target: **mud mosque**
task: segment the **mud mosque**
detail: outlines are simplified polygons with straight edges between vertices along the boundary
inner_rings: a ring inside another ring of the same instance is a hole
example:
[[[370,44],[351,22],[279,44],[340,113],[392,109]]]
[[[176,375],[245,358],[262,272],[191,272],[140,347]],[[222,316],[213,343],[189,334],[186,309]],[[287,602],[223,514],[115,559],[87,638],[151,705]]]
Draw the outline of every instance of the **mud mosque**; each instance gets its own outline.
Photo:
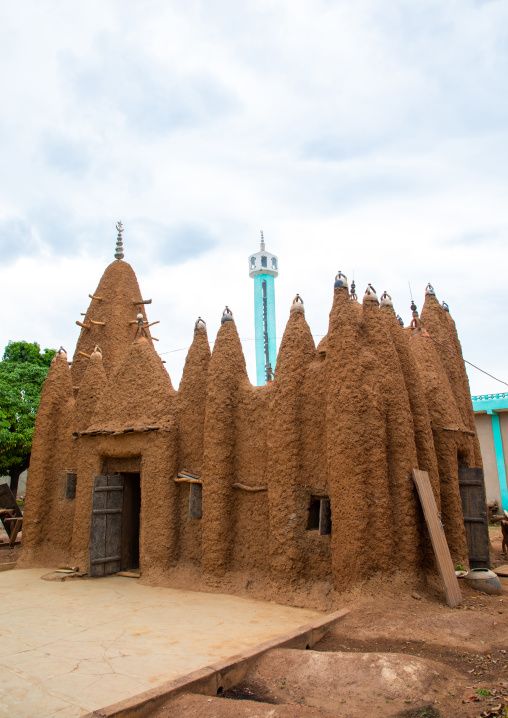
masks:
[[[412,324],[404,329],[386,292],[379,298],[370,284],[360,302],[342,273],[330,281],[329,331],[316,348],[299,296],[290,308],[272,379],[262,386],[251,385],[233,313],[226,309],[211,353],[205,322],[198,318],[177,392],[154,346],[146,310],[151,301],[143,298],[133,269],[124,259],[120,234],[114,261],[106,268],[80,324],[81,331],[71,363],[63,349],[55,357],[44,386],[35,428],[28,481],[20,566],[50,566],[65,561],[96,577],[139,567],[142,582],[241,593],[304,605],[350,587],[375,574],[421,576],[436,569],[411,473],[414,467],[428,472],[454,563],[467,564],[468,553],[458,476],[460,466],[482,467],[468,382],[454,321],[429,284],[420,317],[414,303]]]

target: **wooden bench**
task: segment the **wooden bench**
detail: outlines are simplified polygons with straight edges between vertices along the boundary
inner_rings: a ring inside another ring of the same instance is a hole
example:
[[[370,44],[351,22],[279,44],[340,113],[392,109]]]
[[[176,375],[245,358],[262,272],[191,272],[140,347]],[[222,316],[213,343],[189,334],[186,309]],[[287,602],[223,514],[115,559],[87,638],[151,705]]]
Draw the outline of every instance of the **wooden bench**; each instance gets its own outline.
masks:
[[[14,495],[6,482],[0,485],[0,519],[9,538],[9,546],[13,547],[20,530],[22,529],[23,515]]]

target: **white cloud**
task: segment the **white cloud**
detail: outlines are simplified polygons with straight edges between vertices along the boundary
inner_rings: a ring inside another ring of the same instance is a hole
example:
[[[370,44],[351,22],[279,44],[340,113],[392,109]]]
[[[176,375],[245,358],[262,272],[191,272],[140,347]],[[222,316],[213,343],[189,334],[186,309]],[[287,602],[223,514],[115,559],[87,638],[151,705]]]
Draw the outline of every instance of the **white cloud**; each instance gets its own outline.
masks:
[[[239,3],[232,0],[114,1],[79,4],[53,0],[12,3],[0,0],[0,153],[0,284],[5,312],[0,343],[21,338],[71,350],[77,337],[76,320],[114,253],[116,220],[124,220],[126,257],[136,271],[144,294],[154,299],[149,318],[162,320],[157,329],[161,353],[190,345],[195,317],[204,315],[213,341],[225,303],[233,308],[253,378],[254,372],[252,284],[247,271],[247,255],[257,247],[259,229],[264,228],[268,248],[279,255],[281,272],[276,282],[278,332],[281,336],[295,291],[305,298],[307,317],[316,336],[326,332],[333,277],[338,268],[355,277],[360,292],[369,282],[392,293],[396,310],[409,319],[408,280],[421,308],[425,283],[432,281],[440,298],[449,301],[467,358],[508,381],[504,360],[508,345],[502,289],[507,258],[507,132],[508,8],[503,1],[452,0],[448,2],[261,0]],[[469,372],[474,393],[503,390],[503,386],[473,371]],[[177,384],[186,352],[165,354],[170,375]]]

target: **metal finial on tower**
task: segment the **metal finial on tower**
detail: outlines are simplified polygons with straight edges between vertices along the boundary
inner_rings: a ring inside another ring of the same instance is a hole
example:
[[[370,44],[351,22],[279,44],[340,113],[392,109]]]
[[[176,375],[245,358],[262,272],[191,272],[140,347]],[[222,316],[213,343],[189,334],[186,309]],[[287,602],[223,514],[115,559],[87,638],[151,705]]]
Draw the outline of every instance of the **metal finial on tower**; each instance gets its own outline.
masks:
[[[304,308],[304,303],[302,299],[299,294],[296,294],[289,312],[298,311],[305,311]]]
[[[339,270],[336,276],[335,277],[334,285],[334,289],[339,288],[343,288],[348,289],[348,283],[347,276],[344,274]]]
[[[223,314],[221,318],[221,324],[223,324],[228,321],[234,321],[233,318],[233,314],[232,312],[226,304],[225,310],[224,308]]]
[[[116,246],[116,250],[114,255],[115,259],[119,260],[124,258],[122,234],[124,230],[121,220],[116,225],[117,233],[118,231]]]
[[[261,251],[265,251],[265,247],[264,234],[262,229],[260,232],[261,237],[260,248]]]
[[[385,290],[381,296],[380,302],[380,306],[391,306],[393,307],[392,299],[390,295],[389,295]]]
[[[375,288],[369,283],[365,292],[363,299],[364,303],[366,301],[372,301],[379,302],[376,292]]]

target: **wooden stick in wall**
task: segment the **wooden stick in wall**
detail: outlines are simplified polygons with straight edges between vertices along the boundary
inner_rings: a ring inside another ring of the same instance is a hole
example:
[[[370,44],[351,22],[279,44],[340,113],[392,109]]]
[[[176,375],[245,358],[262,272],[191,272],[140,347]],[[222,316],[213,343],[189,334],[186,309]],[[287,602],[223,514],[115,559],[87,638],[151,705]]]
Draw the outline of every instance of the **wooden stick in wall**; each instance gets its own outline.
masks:
[[[97,321],[91,319],[89,320],[92,325],[105,326],[106,324],[105,322]]]
[[[150,304],[152,303],[152,299],[148,299],[150,300],[133,300],[133,304],[137,305],[146,304]]]
[[[183,469],[182,471],[177,474],[178,478],[192,478],[200,480],[202,479],[201,475],[192,471],[186,470],[188,469]]]
[[[90,329],[90,326],[80,321],[76,320],[76,324],[79,326],[80,326],[85,329]]]
[[[92,299],[99,301],[102,301],[102,297],[90,294],[88,296]]]
[[[156,324],[160,323],[160,320],[159,320],[152,322],[147,325],[147,329],[148,328]]]
[[[244,484],[238,483],[234,483],[232,487],[236,488],[251,492],[267,491],[267,487],[252,486],[248,486]]]
[[[89,359],[90,359],[91,355],[88,354],[84,352],[80,351],[78,353],[83,356]]]

